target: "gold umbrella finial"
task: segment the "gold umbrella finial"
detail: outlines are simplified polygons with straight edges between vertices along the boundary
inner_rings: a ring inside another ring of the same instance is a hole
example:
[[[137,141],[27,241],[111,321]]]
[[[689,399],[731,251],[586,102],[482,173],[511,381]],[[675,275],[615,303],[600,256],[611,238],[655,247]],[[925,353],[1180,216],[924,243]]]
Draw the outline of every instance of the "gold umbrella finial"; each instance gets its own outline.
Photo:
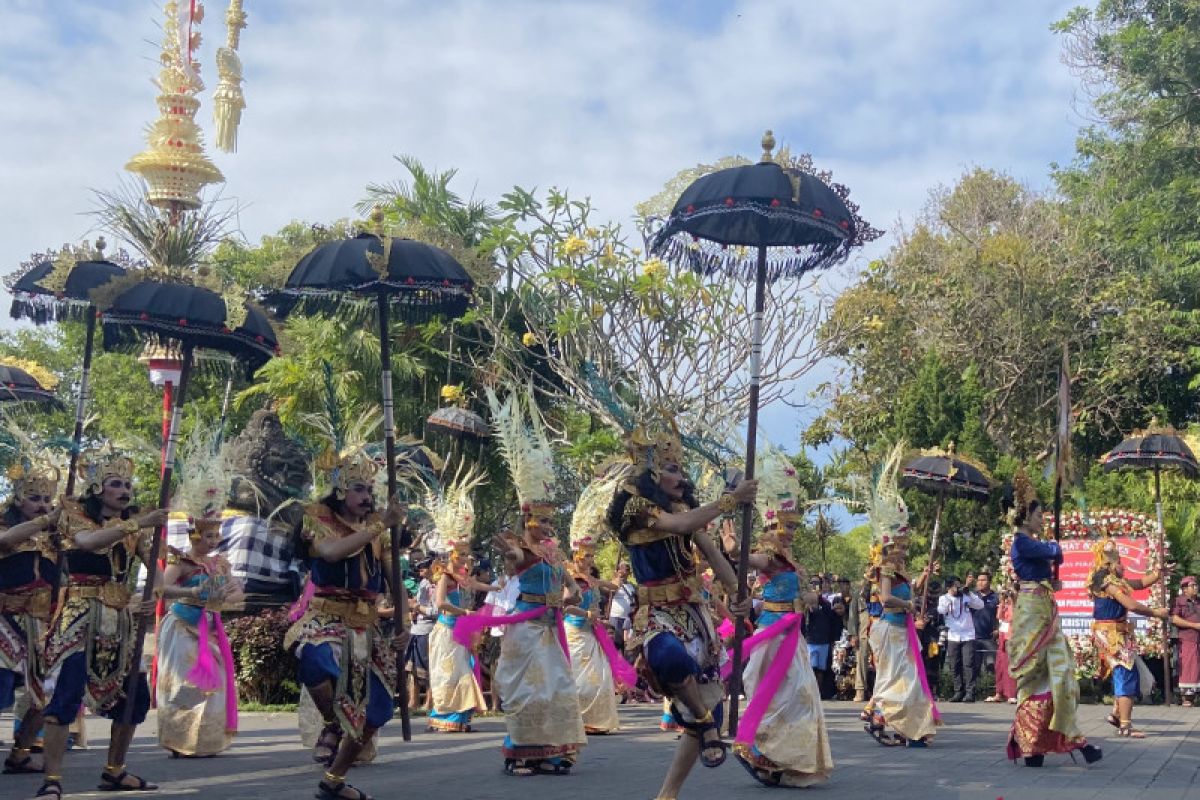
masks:
[[[774,160],[772,152],[776,145],[776,141],[772,130],[768,128],[765,132],[761,140],[761,145],[763,149],[763,153],[759,163],[768,163]]]

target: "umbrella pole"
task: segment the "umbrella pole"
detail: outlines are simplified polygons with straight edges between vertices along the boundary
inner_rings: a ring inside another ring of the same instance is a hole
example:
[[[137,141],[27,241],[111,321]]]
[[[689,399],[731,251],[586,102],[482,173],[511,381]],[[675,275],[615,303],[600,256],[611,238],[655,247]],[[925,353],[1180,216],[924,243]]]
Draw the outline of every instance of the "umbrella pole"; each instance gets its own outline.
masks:
[[[388,296],[381,292],[377,296],[381,360],[381,382],[384,416],[385,447],[388,500],[389,504],[397,493],[396,454],[392,376],[391,367],[390,308]],[[400,575],[400,526],[390,530],[390,554],[391,566],[389,578],[393,597],[393,631],[404,631],[407,614],[407,595]],[[395,654],[397,673],[396,695],[400,708],[403,741],[411,741],[411,723],[409,711],[405,654]],[[390,649],[393,645],[388,641],[387,645]]]
[[[932,567],[938,543],[940,530],[940,518],[944,507],[945,493],[939,492],[936,506],[934,527],[932,532],[929,558],[927,566],[930,571],[923,584],[922,591],[921,614],[925,616],[928,598],[929,584],[932,575]]]
[[[766,247],[758,247],[754,313],[752,319],[750,364],[750,380],[745,471],[745,480],[752,480],[755,474],[756,446],[761,374],[762,326],[765,304],[766,262]],[[742,679],[744,626],[744,614],[739,614],[736,619],[733,648],[733,660],[729,686],[730,704],[728,731],[731,737],[737,737],[737,730]],[[737,601],[744,602],[748,595],[748,575],[753,523],[754,505],[749,504],[742,506],[742,529],[737,574],[738,578]]]
[[[76,478],[76,470],[80,453],[89,388],[91,364],[93,358],[96,323],[96,308],[89,306],[87,312],[85,342],[79,392],[77,400],[75,421],[64,495],[69,498],[73,495]],[[49,579],[52,603],[57,604],[60,582],[64,564],[64,550],[61,546],[57,548],[55,561],[56,565],[53,573]]]
[[[234,374],[234,369],[233,364],[230,364],[229,373],[225,385],[220,418],[218,428],[218,442],[222,441],[227,420]]]
[[[181,370],[170,419],[161,479],[158,508],[165,508],[169,506],[181,410],[184,403],[192,369],[193,346],[186,343],[183,347]],[[130,669],[126,680],[125,695],[127,699],[121,724],[131,725],[134,708],[145,638],[150,619],[140,612],[137,616],[137,625]],[[147,575],[142,595],[143,607],[153,600],[159,560],[158,556],[168,523],[164,521],[162,525],[155,528],[146,564]]]
[[[1171,660],[1172,652],[1170,636],[1170,619],[1162,620],[1163,656],[1164,696],[1165,704],[1169,706],[1173,704],[1172,689],[1172,675]],[[1165,529],[1161,497],[1160,476],[1160,468],[1156,465],[1154,469],[1154,483],[1158,541],[1160,564],[1166,564],[1165,541]],[[1164,606],[1169,604],[1169,589],[1164,578],[1161,589]]]

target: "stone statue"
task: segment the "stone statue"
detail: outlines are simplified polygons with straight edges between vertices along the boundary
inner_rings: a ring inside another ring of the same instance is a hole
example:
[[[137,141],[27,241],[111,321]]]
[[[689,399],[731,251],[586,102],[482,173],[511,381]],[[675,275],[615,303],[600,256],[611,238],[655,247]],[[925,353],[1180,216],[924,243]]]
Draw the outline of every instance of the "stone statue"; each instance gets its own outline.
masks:
[[[245,428],[230,444],[230,467],[234,474],[228,506],[255,516],[266,517],[288,500],[308,498],[312,480],[308,455],[300,444],[287,435],[277,414],[269,409],[259,409],[253,413]],[[291,528],[298,523],[303,514],[301,505],[294,503],[279,512],[277,519]]]

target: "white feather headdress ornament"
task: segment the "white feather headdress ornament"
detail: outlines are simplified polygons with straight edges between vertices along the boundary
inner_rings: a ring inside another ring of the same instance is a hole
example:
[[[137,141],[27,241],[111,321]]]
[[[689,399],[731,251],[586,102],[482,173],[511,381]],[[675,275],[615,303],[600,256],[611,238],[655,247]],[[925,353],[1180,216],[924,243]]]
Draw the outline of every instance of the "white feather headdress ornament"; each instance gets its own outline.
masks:
[[[907,445],[901,440],[893,447],[884,463],[880,468],[872,487],[867,511],[872,528],[873,539],[876,545],[883,546],[906,543],[908,538],[908,509],[899,491],[898,478],[902,459]]]
[[[510,385],[502,403],[490,387],[485,389],[494,428],[502,454],[509,468],[523,512],[541,511],[548,514],[553,510],[556,478],[554,454],[530,388],[521,389]]]
[[[603,535],[610,530],[606,520],[606,515],[618,488],[627,476],[627,470],[617,469],[610,469],[587,486],[579,496],[572,518],[569,537],[572,550],[594,549]]]
[[[469,553],[475,517],[472,496],[473,490],[486,482],[484,475],[475,468],[464,469],[461,465],[452,480],[439,491],[427,489],[425,506],[433,521],[436,533],[436,541],[444,547],[457,550],[466,549]]]
[[[222,512],[225,508],[231,480],[227,456],[229,449],[221,444],[219,428],[198,423],[193,432],[183,446],[177,460],[177,474],[179,478],[171,504],[171,511],[185,514],[195,523],[220,521]]]

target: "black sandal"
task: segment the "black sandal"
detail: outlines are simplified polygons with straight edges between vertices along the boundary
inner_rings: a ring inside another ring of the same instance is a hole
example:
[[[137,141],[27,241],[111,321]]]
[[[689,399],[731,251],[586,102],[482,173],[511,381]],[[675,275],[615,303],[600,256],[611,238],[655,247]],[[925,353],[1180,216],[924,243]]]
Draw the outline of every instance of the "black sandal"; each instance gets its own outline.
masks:
[[[356,787],[343,780],[335,784],[332,784],[323,779],[318,784],[318,789],[314,796],[319,800],[374,800],[374,798]],[[342,793],[346,788],[356,793],[355,797],[345,797]]]
[[[118,792],[153,791],[159,789],[158,785],[149,783],[142,778],[123,770],[116,776],[106,771],[101,773],[101,782],[97,787],[99,791]],[[137,786],[127,786],[124,782],[127,777],[137,781]]]
[[[329,723],[323,727],[313,748],[312,758],[314,762],[322,764],[327,767],[331,765],[339,749],[343,733],[338,723]],[[328,750],[328,755],[321,755],[320,750]]]
[[[35,797],[51,797],[57,800],[63,796],[62,787],[60,782],[56,780],[45,780],[35,795]]]
[[[535,774],[542,775],[568,775],[573,765],[572,763],[564,760],[553,762],[549,760],[541,760],[532,765]]]
[[[891,747],[904,746],[907,742],[900,736],[887,733],[885,724],[882,717],[878,715],[873,715],[871,721],[864,726],[864,730],[881,745],[887,747]]]
[[[23,750],[20,752],[25,752],[25,757],[15,762],[11,753],[4,761],[2,774],[38,774],[45,773],[44,764],[39,765],[34,762],[34,755],[31,751]]]
[[[770,771],[753,763],[751,759],[746,757],[735,751],[735,758],[755,780],[765,786],[773,788],[779,786],[782,780],[783,773],[780,771]]]
[[[1116,714],[1112,713],[1109,713],[1106,718],[1105,721],[1112,726],[1116,728],[1120,728],[1121,726],[1120,721]]]
[[[528,762],[520,762],[516,759],[505,759],[504,766],[505,775],[517,777],[528,777],[538,774],[537,769]]]

